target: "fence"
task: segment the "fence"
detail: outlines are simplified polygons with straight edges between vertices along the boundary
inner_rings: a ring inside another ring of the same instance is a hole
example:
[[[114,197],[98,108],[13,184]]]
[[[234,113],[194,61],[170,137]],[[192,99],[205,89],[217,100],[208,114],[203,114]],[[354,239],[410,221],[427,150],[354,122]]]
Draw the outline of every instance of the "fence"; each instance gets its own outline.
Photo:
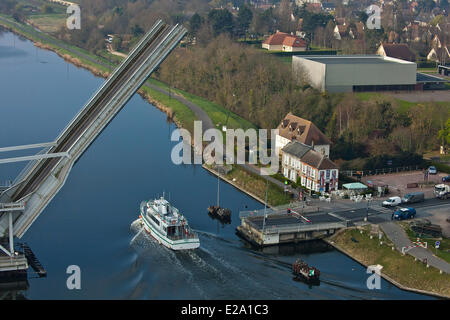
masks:
[[[340,174],[351,177],[354,176],[360,177],[365,176],[377,175],[382,174],[386,174],[404,172],[422,170],[424,168],[418,165],[414,166],[395,167],[369,170],[342,170],[341,169]]]

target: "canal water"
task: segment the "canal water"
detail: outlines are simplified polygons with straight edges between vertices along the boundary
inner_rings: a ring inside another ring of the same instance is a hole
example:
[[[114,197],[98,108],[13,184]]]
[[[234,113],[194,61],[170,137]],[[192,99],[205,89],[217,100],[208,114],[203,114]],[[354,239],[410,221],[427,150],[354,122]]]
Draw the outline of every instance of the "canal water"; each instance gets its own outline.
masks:
[[[170,134],[176,127],[166,120],[166,115],[142,99],[136,94],[75,165],[65,185],[21,240],[28,243],[48,272],[48,278],[39,279],[31,274],[28,288],[18,293],[29,299],[423,299],[428,297],[403,291],[382,280],[380,290],[369,290],[366,286],[367,274],[365,268],[346,256],[320,242],[297,246],[279,246],[260,251],[250,248],[235,235],[239,211],[249,208],[261,209],[263,205],[231,186],[221,182],[221,203],[233,211],[232,224],[223,226],[207,215],[206,208],[216,201],[217,179],[199,166],[191,165],[173,165],[169,155],[175,143],[170,141]],[[0,35],[0,146],[20,145],[52,141],[101,84],[103,80],[84,70],[67,63],[54,53],[36,48],[32,43],[3,30]],[[163,191],[186,216],[192,228],[198,231],[202,247],[192,252],[174,252],[157,244],[136,222],[140,201],[161,195]],[[293,261],[300,256],[310,264],[321,270],[322,281],[319,286],[310,286],[293,280],[290,267]],[[69,290],[66,285],[67,269],[72,264],[81,268],[81,290]],[[0,181],[15,178],[26,163],[0,165]],[[29,154],[37,150],[0,154],[2,158]]]

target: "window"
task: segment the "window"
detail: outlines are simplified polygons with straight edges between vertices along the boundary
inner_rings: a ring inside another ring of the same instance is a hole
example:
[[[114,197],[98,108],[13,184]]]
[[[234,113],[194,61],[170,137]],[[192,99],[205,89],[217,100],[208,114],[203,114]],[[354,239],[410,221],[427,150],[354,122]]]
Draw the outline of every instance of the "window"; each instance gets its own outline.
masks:
[[[306,167],[308,167],[304,164],[302,164],[302,171],[305,175],[306,173]]]
[[[284,176],[287,177],[288,177],[289,170],[285,167],[282,169],[284,169],[283,172]]]
[[[306,185],[306,179],[303,175],[301,178],[301,185],[304,186]]]
[[[159,220],[157,219],[152,215],[150,215],[150,217],[154,222],[155,224],[159,226],[160,224]]]
[[[292,181],[296,181],[296,171],[295,170],[291,170],[291,174],[290,178]]]
[[[313,167],[312,169],[311,172],[311,176],[314,180],[316,176],[316,173],[315,175],[316,171]]]

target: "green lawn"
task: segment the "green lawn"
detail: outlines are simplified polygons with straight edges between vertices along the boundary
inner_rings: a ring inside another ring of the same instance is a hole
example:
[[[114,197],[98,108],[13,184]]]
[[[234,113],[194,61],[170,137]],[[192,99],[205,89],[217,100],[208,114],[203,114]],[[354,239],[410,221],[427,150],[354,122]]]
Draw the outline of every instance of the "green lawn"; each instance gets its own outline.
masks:
[[[185,105],[174,99],[170,99],[168,96],[157,91],[144,85],[141,89],[143,91],[149,96],[153,99],[165,106],[171,109],[176,120],[180,123],[182,127],[186,129],[193,134],[194,125],[194,121],[197,120],[194,113]]]

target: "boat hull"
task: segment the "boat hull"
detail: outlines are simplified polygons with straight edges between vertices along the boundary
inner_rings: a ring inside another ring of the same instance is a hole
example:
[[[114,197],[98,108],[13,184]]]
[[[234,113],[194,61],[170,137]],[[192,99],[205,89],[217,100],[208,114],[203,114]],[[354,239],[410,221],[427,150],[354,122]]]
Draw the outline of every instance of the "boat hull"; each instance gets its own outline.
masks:
[[[198,248],[201,245],[198,238],[194,239],[190,239],[172,240],[165,237],[154,228],[145,218],[141,217],[141,222],[143,225],[145,230],[156,240],[161,244],[173,250],[190,250]]]

